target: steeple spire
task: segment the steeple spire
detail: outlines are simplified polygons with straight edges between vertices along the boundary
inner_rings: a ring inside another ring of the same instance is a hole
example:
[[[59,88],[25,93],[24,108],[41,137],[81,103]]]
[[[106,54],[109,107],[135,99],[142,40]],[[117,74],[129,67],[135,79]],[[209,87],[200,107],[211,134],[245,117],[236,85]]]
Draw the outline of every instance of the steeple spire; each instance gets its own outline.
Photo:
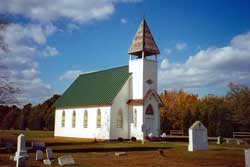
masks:
[[[155,42],[148,26],[144,18],[143,18],[141,23],[135,35],[131,45],[128,51],[128,54],[135,55],[139,57],[149,56],[154,55],[158,55],[160,52]]]

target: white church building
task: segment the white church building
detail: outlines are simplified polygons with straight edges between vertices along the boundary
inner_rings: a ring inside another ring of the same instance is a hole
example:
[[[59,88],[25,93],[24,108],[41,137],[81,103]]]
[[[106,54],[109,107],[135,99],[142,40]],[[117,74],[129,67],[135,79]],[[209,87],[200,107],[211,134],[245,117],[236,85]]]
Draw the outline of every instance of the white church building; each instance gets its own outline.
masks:
[[[147,24],[145,20],[143,19],[136,33],[128,52],[130,56],[128,66],[124,66],[105,70],[86,74],[79,75],[78,77],[56,102],[54,106],[56,107],[55,116],[55,124],[54,137],[70,137],[94,139],[111,140],[120,138],[127,139],[134,137],[140,140],[149,135],[155,137],[159,137],[160,133],[160,107],[162,103],[157,92],[157,55],[160,53]]]

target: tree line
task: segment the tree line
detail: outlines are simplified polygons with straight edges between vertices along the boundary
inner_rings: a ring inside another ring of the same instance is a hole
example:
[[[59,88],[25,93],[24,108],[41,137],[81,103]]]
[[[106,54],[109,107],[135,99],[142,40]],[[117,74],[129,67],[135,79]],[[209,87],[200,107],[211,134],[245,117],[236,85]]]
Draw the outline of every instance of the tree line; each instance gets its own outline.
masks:
[[[58,95],[54,95],[54,96],[50,98],[41,104],[40,104],[33,106],[30,103],[25,105],[21,108],[18,107],[14,105],[12,106],[8,106],[0,105],[0,116],[1,120],[0,125],[0,129],[18,129],[22,130],[26,129],[35,130],[54,130],[54,125],[55,109],[53,106],[54,102],[61,96]]]
[[[218,136],[231,137],[233,131],[250,131],[250,88],[246,86],[232,83],[228,84],[230,89],[225,96],[208,95],[204,97],[200,98],[196,95],[186,93],[182,90],[178,91],[164,91],[160,96],[164,104],[160,111],[161,115],[161,128],[162,132],[168,132],[172,129],[182,130],[187,136],[189,127],[197,120],[199,120],[207,127],[209,136]]]
[[[187,136],[189,127],[197,120],[200,120],[208,129],[208,136],[218,136],[231,137],[233,131],[250,131],[250,87],[249,87],[232,83],[229,86],[229,92],[224,96],[208,95],[204,97],[200,98],[196,95],[185,92],[183,90],[175,91],[165,91],[159,94],[164,106],[160,108],[161,128],[161,132],[168,132],[172,129],[182,130]],[[55,109],[53,106],[54,102],[61,96],[55,95],[42,103],[34,106],[31,104],[27,104],[20,108],[14,105],[12,106],[8,106],[0,105],[0,116],[1,120],[0,125],[0,129],[17,129],[44,130],[42,129],[50,130],[54,130],[54,125]]]

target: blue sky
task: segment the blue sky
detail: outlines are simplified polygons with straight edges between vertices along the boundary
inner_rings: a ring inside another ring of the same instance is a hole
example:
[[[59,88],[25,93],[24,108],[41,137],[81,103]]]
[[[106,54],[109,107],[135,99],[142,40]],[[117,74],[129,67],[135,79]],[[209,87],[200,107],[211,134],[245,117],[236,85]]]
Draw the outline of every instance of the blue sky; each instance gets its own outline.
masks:
[[[182,89],[203,96],[210,93],[221,95],[226,94],[228,82],[235,82],[250,85],[250,72],[249,68],[250,62],[250,14],[249,9],[250,1],[244,0],[239,1],[221,0],[200,1],[196,0],[191,1],[177,0],[156,1],[142,0],[109,0],[105,1],[97,0],[75,0],[66,2],[60,1],[51,1],[47,0],[34,2],[30,0],[10,1],[0,0],[1,4],[0,11],[0,18],[11,22],[1,34],[10,48],[15,48],[8,53],[0,52],[2,62],[8,66],[8,76],[24,90],[21,99],[25,102],[39,102],[55,93],[62,93],[72,82],[78,74],[120,66],[129,64],[127,51],[130,44],[143,16],[145,17],[161,53],[158,60],[159,80],[159,92],[165,89],[170,90]]]

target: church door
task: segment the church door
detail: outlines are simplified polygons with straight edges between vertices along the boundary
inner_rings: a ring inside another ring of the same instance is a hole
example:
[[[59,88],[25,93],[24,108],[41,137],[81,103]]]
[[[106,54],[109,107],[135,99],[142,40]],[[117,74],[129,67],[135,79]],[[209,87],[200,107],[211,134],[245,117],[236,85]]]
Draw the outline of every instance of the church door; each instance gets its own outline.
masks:
[[[154,125],[154,119],[152,118],[146,118],[145,122],[145,126],[146,134],[147,136],[151,134],[153,134],[154,127],[153,129]]]
[[[154,113],[153,108],[151,104],[149,104],[146,109],[145,114],[145,128],[146,134],[148,137],[151,133],[152,136],[154,133]]]

